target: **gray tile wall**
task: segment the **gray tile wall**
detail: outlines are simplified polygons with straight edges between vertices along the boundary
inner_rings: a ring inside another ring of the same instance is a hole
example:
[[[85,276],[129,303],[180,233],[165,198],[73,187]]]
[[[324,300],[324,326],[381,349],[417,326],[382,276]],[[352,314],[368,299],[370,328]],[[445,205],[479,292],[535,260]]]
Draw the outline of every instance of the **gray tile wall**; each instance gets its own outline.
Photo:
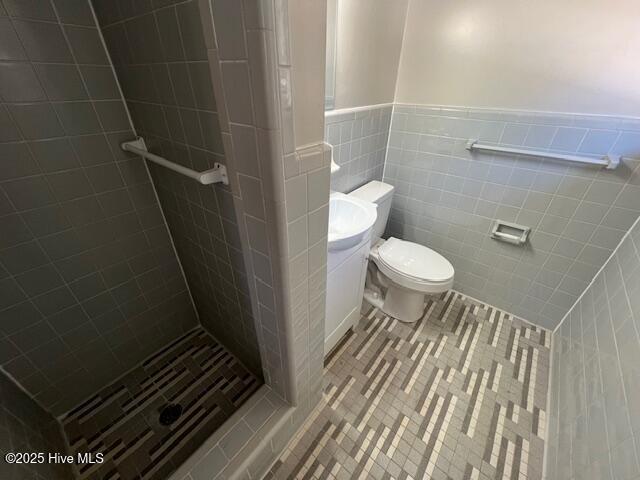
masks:
[[[640,221],[638,221],[579,300],[571,309],[553,336],[550,425],[547,459],[547,478],[551,480],[572,478],[625,479],[638,478],[640,474],[640,307]]]
[[[297,150],[293,126],[292,83],[287,0],[237,2],[232,0],[212,3],[204,0],[199,3],[203,10],[204,28],[230,181],[249,278],[252,305],[257,318],[257,330],[266,383],[286,401],[296,406],[296,412],[305,412],[314,406],[320,397],[323,342],[329,178],[329,157],[322,138]],[[299,109],[315,108],[304,103]],[[312,112],[322,118],[323,110]]]
[[[148,173],[139,158],[120,151],[119,142],[132,137],[131,126],[88,2],[6,2],[0,13],[0,100],[0,337],[0,365],[46,408],[57,416],[128,369],[176,335],[196,325],[196,318]]]
[[[212,7],[212,13],[203,15],[209,56],[231,185],[250,282],[266,385],[287,404],[271,417],[267,431],[256,430],[248,412],[237,418],[218,446],[191,458],[179,472],[185,480],[221,478],[261,478],[321,397],[324,344],[324,326],[329,185],[329,156],[321,138],[314,139],[316,143],[297,149],[293,121],[293,110],[298,108],[322,118],[322,110],[307,111],[314,104],[292,105],[292,61],[290,53],[288,0],[272,0],[248,1],[224,0],[213,2],[202,0],[201,8]],[[276,405],[262,402],[264,416]]]
[[[0,374],[0,453],[3,459],[0,463],[0,477],[4,479],[27,478],[37,480],[67,480],[74,477],[69,466],[51,463],[35,464],[8,464],[4,459],[5,453],[28,452],[43,452],[47,456],[49,451],[66,455],[66,446],[59,425],[52,415],[48,413],[14,383],[2,373]]]
[[[97,15],[138,134],[144,137],[149,150],[170,160],[199,171],[212,168],[214,162],[225,163],[223,144],[198,5],[198,1],[136,2],[125,4],[108,0],[93,0]],[[236,217],[230,189],[219,186],[204,186],[162,167],[151,165],[152,176],[202,324],[257,375],[261,377],[260,359]]]
[[[372,180],[382,180],[383,172],[393,105],[367,107],[356,111],[344,111],[338,110],[325,113],[325,140],[333,146],[334,161],[342,168],[331,176],[331,190],[347,193]]]
[[[640,212],[640,120],[613,117],[551,114],[517,111],[483,110],[395,105],[383,179],[397,188],[386,233],[426,245],[445,255],[456,268],[455,287],[465,293],[545,327],[555,327],[590,281]],[[623,165],[613,172],[599,168],[540,159],[470,152],[465,147],[468,139],[478,139],[486,143],[598,156],[611,152],[627,155]],[[530,243],[523,248],[491,240],[489,233],[494,218],[532,227]]]

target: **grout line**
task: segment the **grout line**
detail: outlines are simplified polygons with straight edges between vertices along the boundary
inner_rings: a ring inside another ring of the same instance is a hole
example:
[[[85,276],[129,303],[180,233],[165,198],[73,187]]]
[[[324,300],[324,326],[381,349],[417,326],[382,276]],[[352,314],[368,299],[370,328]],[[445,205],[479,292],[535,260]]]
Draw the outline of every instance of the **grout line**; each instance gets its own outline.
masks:
[[[633,224],[625,234],[611,253],[607,259],[594,276],[583,292],[569,309],[568,311],[558,324],[553,331],[553,335],[554,334],[559,331],[560,328],[571,312],[581,300],[585,295],[589,289],[593,286],[597,278],[601,275],[605,268],[616,254],[624,241],[630,236],[632,231],[640,224],[640,215]]]

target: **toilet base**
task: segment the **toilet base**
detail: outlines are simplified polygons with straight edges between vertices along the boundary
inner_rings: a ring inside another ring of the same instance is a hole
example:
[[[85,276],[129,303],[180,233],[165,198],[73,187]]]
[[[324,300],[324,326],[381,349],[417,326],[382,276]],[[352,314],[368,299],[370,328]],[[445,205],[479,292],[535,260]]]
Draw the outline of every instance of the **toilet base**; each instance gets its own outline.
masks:
[[[391,286],[387,288],[385,296],[381,296],[378,292],[365,288],[364,294],[364,298],[368,303],[384,312],[386,314],[403,322],[412,323],[421,318],[424,312],[425,293],[415,292]]]
[[[382,310],[392,317],[404,322],[412,323],[421,318],[424,312],[424,308],[425,294],[421,292],[412,291],[392,285],[390,285],[387,290],[384,300]]]
[[[431,287],[428,291],[421,291],[409,289],[392,281],[381,272],[375,261],[375,251],[371,251],[368,265],[364,293],[364,299],[374,307],[378,308],[391,317],[407,323],[417,322],[423,315],[426,295],[439,294],[450,289],[453,283],[453,278],[447,283]]]

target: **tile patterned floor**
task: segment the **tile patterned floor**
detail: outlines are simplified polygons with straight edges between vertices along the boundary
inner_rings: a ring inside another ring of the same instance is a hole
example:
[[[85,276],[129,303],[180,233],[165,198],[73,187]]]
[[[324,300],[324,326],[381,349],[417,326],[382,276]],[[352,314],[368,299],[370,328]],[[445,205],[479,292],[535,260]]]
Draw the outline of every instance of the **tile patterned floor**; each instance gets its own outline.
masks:
[[[494,479],[517,479],[540,480],[542,473],[545,417],[550,351],[550,332],[526,323],[508,314],[450,291],[427,302],[424,318],[413,324],[404,324],[370,307],[353,332],[347,335],[326,361],[324,399],[265,478],[277,479]]]
[[[178,466],[255,391],[260,387],[261,381],[254,376],[228,351],[201,328],[193,330],[148,358],[132,371],[68,413],[61,422],[72,452],[103,452],[106,460],[103,464],[86,465],[75,472],[79,479],[164,479]],[[184,409],[180,418],[170,426],[162,426],[159,421],[159,412],[166,403],[179,403]]]

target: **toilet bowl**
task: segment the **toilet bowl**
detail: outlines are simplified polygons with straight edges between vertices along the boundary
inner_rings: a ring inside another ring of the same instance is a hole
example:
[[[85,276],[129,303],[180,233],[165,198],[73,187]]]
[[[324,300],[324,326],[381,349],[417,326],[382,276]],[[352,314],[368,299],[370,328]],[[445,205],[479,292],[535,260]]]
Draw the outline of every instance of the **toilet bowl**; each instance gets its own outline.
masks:
[[[377,272],[372,268],[375,278],[369,278],[369,289],[365,284],[365,299],[382,309],[387,314],[402,321],[409,322],[416,321],[422,316],[426,294],[437,294],[447,291],[453,286],[454,274],[454,269],[448,260],[436,252],[419,244],[390,237],[387,241],[381,240],[371,249],[369,257],[377,268]],[[384,288],[384,296],[379,295]]]
[[[380,237],[384,231],[389,214],[394,187],[379,181],[373,181],[348,194],[376,204],[378,209],[378,216],[372,232],[372,247],[369,254],[369,263],[363,298],[390,316],[405,322],[414,322],[422,316],[424,311],[425,295],[442,293],[453,287],[454,275],[454,268],[446,258],[426,246],[392,237],[385,240]]]

